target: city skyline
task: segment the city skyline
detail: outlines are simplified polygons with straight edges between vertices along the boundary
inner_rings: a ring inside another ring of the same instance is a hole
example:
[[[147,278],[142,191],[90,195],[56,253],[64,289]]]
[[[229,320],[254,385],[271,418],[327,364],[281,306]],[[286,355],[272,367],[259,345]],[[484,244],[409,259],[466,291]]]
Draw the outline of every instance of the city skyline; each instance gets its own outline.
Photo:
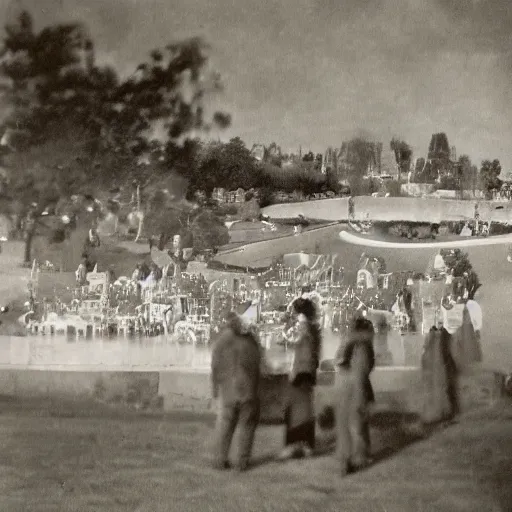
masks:
[[[37,29],[50,23],[79,20],[87,24],[95,44],[98,63],[114,65],[121,74],[131,73],[154,47],[163,47],[173,40],[199,35],[211,45],[211,65],[221,73],[226,87],[223,95],[211,101],[211,109],[221,107],[233,115],[232,127],[219,135],[223,140],[239,135],[247,144],[277,142],[285,153],[302,149],[322,154],[328,146],[336,147],[353,136],[364,135],[388,145],[393,136],[402,138],[413,147],[415,157],[425,156],[432,133],[445,132],[459,155],[468,153],[478,166],[482,159],[500,159],[505,172],[512,169],[509,142],[512,138],[512,95],[509,86],[512,69],[512,55],[509,49],[512,14],[507,7],[508,2],[499,0],[436,0],[425,5],[419,0],[404,0],[399,9],[391,0],[346,1],[286,0],[256,4],[223,0],[148,0],[144,2],[104,0],[23,0],[22,5],[34,15]],[[6,21],[17,3],[11,2],[0,11]]]

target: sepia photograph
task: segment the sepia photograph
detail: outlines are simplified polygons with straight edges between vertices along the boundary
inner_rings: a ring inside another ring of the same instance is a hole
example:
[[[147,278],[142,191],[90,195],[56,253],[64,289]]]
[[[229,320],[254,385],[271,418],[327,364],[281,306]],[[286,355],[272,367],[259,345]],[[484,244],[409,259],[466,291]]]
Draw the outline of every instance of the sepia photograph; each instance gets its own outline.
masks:
[[[43,0],[0,0],[0,512],[512,512],[512,5],[509,0]]]

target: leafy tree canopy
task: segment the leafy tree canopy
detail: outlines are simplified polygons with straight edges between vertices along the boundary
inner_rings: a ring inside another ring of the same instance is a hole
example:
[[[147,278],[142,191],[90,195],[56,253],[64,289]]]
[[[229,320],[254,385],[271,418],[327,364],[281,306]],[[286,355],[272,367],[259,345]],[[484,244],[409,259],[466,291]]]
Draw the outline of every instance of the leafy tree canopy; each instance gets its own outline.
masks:
[[[30,13],[22,12],[16,22],[5,27],[5,37],[0,52],[0,105],[5,113],[0,122],[3,143],[11,153],[3,158],[9,173],[7,194],[21,201],[27,211],[34,202],[40,212],[54,199],[88,191],[93,192],[134,179],[139,183],[168,170],[170,152],[165,150],[163,143],[179,146],[192,132],[207,131],[213,127],[224,128],[230,124],[230,117],[222,112],[215,113],[210,120],[206,118],[204,108],[207,95],[222,90],[219,74],[206,72],[208,46],[199,37],[175,42],[152,52],[147,60],[139,65],[131,76],[121,80],[113,68],[96,66],[94,44],[85,26],[77,23],[58,24],[35,31]],[[179,166],[187,156],[190,146],[186,144],[178,159]],[[152,135],[158,127],[162,133],[157,141]]]
[[[499,161],[500,160],[496,159],[491,162],[490,160],[483,160],[480,170],[480,179],[483,189],[489,197],[492,193],[492,190],[501,188],[502,181],[499,177],[502,169]]]
[[[18,154],[29,152],[39,163],[41,180],[47,168],[54,184],[62,189],[61,193],[69,193],[69,181],[74,185],[82,182],[69,179],[77,154],[81,156],[87,179],[95,185],[136,174],[141,155],[155,151],[158,144],[150,135],[157,125],[164,128],[163,138],[178,144],[192,131],[209,129],[214,125],[223,128],[229,124],[229,116],[222,113],[215,113],[210,121],[205,119],[204,104],[207,93],[221,90],[219,75],[205,73],[208,46],[200,39],[196,38],[170,44],[164,49],[151,52],[150,58],[138,66],[134,74],[122,81],[111,67],[101,68],[94,63],[94,42],[89,38],[87,28],[79,24],[59,24],[35,31],[29,14],[25,12],[20,15],[18,23],[7,26],[2,51],[0,73],[7,84],[0,93],[0,101],[9,109],[1,127],[22,136],[11,137],[13,150]],[[60,173],[44,157],[50,153],[46,148],[57,143],[60,149],[58,156]]]

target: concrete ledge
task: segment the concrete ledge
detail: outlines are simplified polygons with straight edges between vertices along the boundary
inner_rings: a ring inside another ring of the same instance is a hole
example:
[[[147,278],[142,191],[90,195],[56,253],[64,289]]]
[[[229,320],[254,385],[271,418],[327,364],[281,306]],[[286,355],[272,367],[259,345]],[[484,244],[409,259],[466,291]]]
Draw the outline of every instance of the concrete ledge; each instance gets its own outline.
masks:
[[[76,371],[20,369],[0,369],[0,394],[14,398],[39,398],[57,400],[92,400],[101,404],[122,405],[144,411],[155,410],[166,412],[177,410],[200,412],[212,411],[210,371],[173,370],[159,371]],[[417,414],[422,411],[424,394],[421,369],[412,367],[377,367],[372,374],[372,381],[379,406],[392,411]],[[505,375],[475,366],[464,371],[459,380],[462,412],[493,405],[504,395]],[[262,422],[283,422],[288,379],[287,375],[274,375],[263,378],[261,391],[262,411]],[[316,389],[315,407],[318,413],[336,403],[335,372],[320,372]]]
[[[101,403],[121,404],[145,408],[157,408],[161,406],[158,394],[159,372],[118,372],[96,371],[69,371],[2,369],[0,373],[0,387],[2,395],[22,398],[65,399],[92,399]]]
[[[377,367],[372,373],[371,380],[376,396],[376,402],[387,409],[395,411],[419,414],[422,412],[424,398],[424,387],[421,369],[414,367]],[[459,387],[461,412],[466,412],[474,409],[493,406],[505,393],[505,375],[485,368],[479,365],[467,368],[460,374],[458,383]],[[334,404],[336,400],[335,372],[326,372],[319,377],[319,385],[317,389],[317,410],[321,410],[325,407]]]

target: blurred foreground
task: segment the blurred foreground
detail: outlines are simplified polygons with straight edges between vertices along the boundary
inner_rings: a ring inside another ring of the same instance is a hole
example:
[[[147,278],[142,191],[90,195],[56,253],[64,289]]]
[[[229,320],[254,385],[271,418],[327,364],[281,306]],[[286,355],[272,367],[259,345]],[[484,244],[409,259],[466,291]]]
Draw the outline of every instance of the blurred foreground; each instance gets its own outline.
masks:
[[[463,512],[508,511],[512,503],[512,449],[509,442],[512,423],[512,402],[503,402],[497,407],[461,417],[459,423],[437,431],[414,445],[414,429],[404,428],[404,418],[375,418],[372,431],[372,440],[377,463],[366,471],[340,480],[336,464],[329,452],[329,438],[326,434],[319,444],[325,453],[312,459],[279,463],[271,460],[281,446],[283,433],[281,426],[263,426],[258,429],[254,458],[256,467],[244,474],[216,472],[209,467],[209,446],[213,424],[212,416],[199,416],[184,412],[143,417],[130,413],[105,412],[96,405],[68,405],[61,403],[24,403],[1,400],[2,419],[0,430],[1,456],[0,491],[0,510],[7,512],[77,511],[153,511],[300,511],[430,511]]]

